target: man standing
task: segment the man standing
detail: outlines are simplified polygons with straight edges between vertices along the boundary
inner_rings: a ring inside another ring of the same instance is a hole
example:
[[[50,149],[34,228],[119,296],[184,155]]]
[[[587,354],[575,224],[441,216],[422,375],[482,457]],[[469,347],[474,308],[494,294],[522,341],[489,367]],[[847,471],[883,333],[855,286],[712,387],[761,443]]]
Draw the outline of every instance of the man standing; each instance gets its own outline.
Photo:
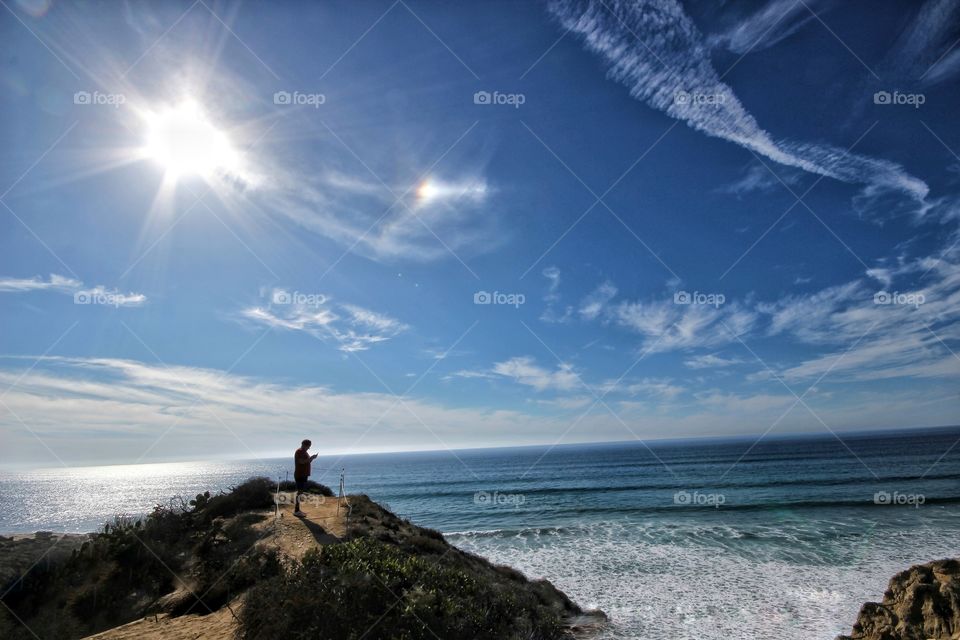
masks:
[[[312,443],[309,439],[304,439],[301,444],[301,448],[297,449],[294,454],[295,470],[294,477],[296,485],[295,510],[294,515],[300,517],[307,515],[300,510],[300,499],[301,493],[305,491],[307,482],[311,472],[311,463],[317,457],[317,453],[311,456],[308,451]]]

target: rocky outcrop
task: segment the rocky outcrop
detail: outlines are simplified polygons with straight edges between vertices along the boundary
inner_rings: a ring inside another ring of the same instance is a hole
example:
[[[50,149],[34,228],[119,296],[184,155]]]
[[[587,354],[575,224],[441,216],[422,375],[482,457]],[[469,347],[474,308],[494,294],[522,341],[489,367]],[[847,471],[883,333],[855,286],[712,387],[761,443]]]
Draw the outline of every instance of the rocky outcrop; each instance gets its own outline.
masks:
[[[838,636],[836,640],[960,640],[960,560],[948,559],[915,566],[903,571],[892,578],[881,603],[869,602],[863,605],[850,636]]]

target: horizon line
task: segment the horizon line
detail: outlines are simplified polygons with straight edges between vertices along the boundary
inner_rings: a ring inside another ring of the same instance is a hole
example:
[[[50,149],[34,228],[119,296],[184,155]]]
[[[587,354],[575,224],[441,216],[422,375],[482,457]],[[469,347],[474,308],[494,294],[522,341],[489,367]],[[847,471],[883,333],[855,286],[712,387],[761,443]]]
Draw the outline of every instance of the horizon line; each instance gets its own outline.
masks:
[[[823,432],[792,432],[772,434],[743,434],[637,438],[628,440],[609,440],[555,443],[534,443],[510,445],[501,444],[458,448],[453,447],[430,449],[400,449],[335,452],[319,454],[318,459],[337,457],[341,458],[364,455],[377,455],[458,452],[468,452],[534,448],[556,448],[576,446],[631,444],[650,442],[663,443],[692,443],[698,441],[727,441],[756,439],[763,440],[816,439],[842,439],[841,436],[863,438],[869,435],[960,429],[960,424],[946,425],[857,429]],[[135,466],[157,464],[178,464],[196,462],[206,462],[253,461],[264,462],[290,456],[288,453],[264,452],[263,457],[215,457],[157,460],[131,463],[119,462],[97,463],[44,467],[37,467],[28,463],[12,465],[0,464],[0,473],[22,469],[29,467],[37,471],[48,470],[119,466]]]

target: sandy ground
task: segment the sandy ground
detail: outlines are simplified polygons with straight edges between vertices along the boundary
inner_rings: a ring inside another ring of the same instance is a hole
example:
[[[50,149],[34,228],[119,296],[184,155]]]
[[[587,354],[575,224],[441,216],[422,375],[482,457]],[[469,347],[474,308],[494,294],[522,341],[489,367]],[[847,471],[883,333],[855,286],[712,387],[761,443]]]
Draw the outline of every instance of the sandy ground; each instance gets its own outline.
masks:
[[[266,534],[260,545],[274,546],[289,560],[299,560],[308,550],[342,539],[346,532],[346,506],[342,506],[338,515],[337,499],[310,496],[301,503],[301,509],[307,514],[302,519],[293,515],[293,494],[281,494],[278,517],[269,518],[260,525]],[[90,637],[99,640],[196,640],[201,638],[215,640],[233,640],[237,627],[237,621],[233,614],[239,614],[242,603],[242,596],[223,609],[204,616],[191,614],[173,618],[163,615],[138,620]]]
[[[337,499],[320,496],[305,496],[301,503],[301,510],[308,515],[303,518],[293,516],[293,494],[281,494],[279,519],[271,520],[264,523],[265,527],[276,527],[275,535],[265,538],[264,544],[274,544],[285,557],[298,560],[310,549],[342,539],[346,533],[346,520],[347,506],[341,506],[338,513]]]
[[[229,609],[225,607],[209,615],[201,616],[191,614],[173,618],[163,615],[135,621],[95,635],[87,637],[92,639],[127,640],[144,639],[161,640],[196,640],[200,638],[220,640],[229,640],[234,638],[237,623],[231,610],[238,612],[238,602],[233,602]]]

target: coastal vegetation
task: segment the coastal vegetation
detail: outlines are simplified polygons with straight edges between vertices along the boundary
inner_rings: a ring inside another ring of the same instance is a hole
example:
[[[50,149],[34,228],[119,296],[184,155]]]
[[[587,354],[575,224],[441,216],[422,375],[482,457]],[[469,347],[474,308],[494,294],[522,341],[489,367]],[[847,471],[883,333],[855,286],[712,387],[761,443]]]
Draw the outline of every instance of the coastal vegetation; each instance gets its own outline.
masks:
[[[242,640],[274,638],[401,638],[415,640],[435,637],[546,640],[571,637],[573,631],[602,623],[605,618],[601,612],[584,612],[547,581],[530,581],[518,571],[499,566],[449,545],[439,532],[417,526],[396,516],[365,496],[351,496],[342,513],[347,524],[337,536],[309,519],[288,518],[307,535],[295,543],[304,553],[294,553],[278,515],[289,516],[289,505],[277,506],[278,484],[265,478],[253,478],[223,494],[200,493],[190,500],[176,499],[139,519],[117,517],[56,562],[38,562],[5,585],[0,612],[0,637],[16,640],[32,638],[79,638],[146,618],[194,617],[201,630],[204,618],[227,611],[234,620],[230,634]],[[328,487],[313,483],[306,496],[320,505],[334,494]]]

